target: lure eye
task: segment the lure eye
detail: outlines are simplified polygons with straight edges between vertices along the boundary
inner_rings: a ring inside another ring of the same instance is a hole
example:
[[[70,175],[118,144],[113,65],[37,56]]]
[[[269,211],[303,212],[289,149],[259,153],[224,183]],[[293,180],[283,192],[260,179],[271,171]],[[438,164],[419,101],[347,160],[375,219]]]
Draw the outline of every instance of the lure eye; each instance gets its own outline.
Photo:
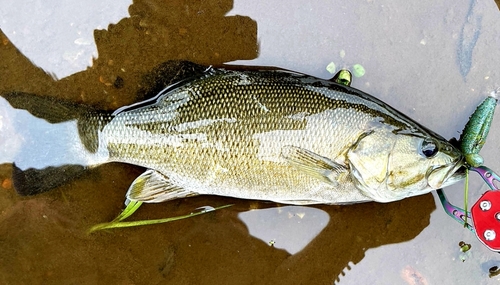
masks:
[[[427,158],[431,158],[432,157],[438,152],[438,148],[435,142],[431,140],[427,139],[424,139],[420,147],[420,151],[421,155]]]

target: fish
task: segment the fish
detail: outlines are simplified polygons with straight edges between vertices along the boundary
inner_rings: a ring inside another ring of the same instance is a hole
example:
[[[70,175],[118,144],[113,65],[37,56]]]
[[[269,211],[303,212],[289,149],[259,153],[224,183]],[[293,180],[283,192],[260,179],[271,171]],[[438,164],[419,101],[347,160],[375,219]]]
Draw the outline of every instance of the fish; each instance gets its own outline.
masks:
[[[127,163],[144,167],[146,171],[134,180],[126,194],[127,200],[155,203],[200,195],[217,195],[298,205],[319,204],[347,204],[373,201],[385,203],[423,194],[452,184],[464,179],[462,152],[442,137],[419,124],[375,97],[344,84],[284,70],[233,70],[225,68],[203,67],[203,71],[168,86],[152,98],[121,108],[111,113],[71,103],[58,102],[35,95],[30,99],[20,91],[1,95],[15,108],[31,100],[38,100],[30,105],[58,114],[73,122],[74,133],[78,134],[81,146],[68,158],[83,157],[93,166],[111,162]],[[33,194],[44,191],[48,187],[31,190],[42,178],[41,171],[25,166],[23,170],[14,159],[14,186],[20,193]],[[49,184],[49,187],[60,184],[65,181]],[[58,111],[49,111],[57,106]]]

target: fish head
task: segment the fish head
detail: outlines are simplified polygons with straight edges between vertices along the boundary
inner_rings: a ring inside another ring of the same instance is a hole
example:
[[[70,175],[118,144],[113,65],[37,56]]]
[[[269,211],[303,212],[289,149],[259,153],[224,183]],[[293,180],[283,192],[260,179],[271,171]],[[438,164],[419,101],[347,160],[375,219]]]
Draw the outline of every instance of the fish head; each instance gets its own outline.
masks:
[[[352,178],[356,186],[365,195],[379,202],[388,202],[402,199],[407,197],[419,195],[456,183],[464,178],[464,159],[461,152],[439,135],[426,132],[398,132],[394,130],[386,130],[382,131],[374,131],[361,136],[357,143],[348,151],[347,156]]]

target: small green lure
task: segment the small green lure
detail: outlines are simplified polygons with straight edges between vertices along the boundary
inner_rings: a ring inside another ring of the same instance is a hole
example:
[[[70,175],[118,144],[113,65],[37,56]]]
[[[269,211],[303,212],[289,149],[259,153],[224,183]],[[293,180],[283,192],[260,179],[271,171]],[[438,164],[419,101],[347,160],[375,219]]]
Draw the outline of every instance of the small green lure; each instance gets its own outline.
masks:
[[[466,163],[469,167],[478,167],[484,164],[484,159],[479,154],[479,153],[486,141],[487,136],[489,132],[494,113],[497,103],[496,92],[494,91],[479,105],[469,119],[460,137],[460,148],[465,157]],[[466,171],[466,178],[464,192],[464,199],[465,219],[464,227],[467,227],[468,191],[468,168]]]
[[[485,143],[491,124],[498,99],[492,95],[486,98],[476,109],[469,119],[464,129],[460,138],[460,148],[465,157],[467,164],[473,167],[477,167],[482,165],[484,161],[482,157],[478,154]]]
[[[350,71],[346,69],[343,69],[338,72],[335,75],[331,80],[339,84],[347,86],[350,86],[352,81],[352,75]]]

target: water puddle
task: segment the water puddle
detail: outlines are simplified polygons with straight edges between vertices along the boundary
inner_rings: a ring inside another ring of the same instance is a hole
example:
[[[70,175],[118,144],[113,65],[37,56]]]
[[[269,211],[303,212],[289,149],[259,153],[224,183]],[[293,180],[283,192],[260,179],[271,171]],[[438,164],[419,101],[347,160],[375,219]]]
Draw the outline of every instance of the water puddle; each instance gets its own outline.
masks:
[[[139,0],[132,3],[102,1],[96,4],[19,1],[8,1],[0,5],[0,93],[23,92],[52,97],[111,111],[144,99],[170,83],[164,75],[174,72],[159,64],[169,60],[190,60],[200,64],[220,66],[224,64],[276,66],[325,78],[332,76],[326,68],[362,66],[366,72],[351,85],[377,97],[448,139],[457,136],[477,104],[500,84],[499,61],[500,30],[498,6],[492,1],[443,2],[419,1],[395,3],[390,1],[341,2],[301,1],[205,1],[177,0],[173,1]],[[79,178],[60,183],[54,190],[36,196],[20,197],[13,188],[13,158],[43,151],[43,144],[52,144],[59,131],[46,141],[41,140],[46,131],[42,124],[30,124],[31,132],[15,121],[20,114],[13,115],[0,98],[0,279],[1,284],[215,284],[497,284],[499,276],[489,277],[489,269],[500,264],[496,254],[485,249],[471,232],[466,231],[446,215],[431,194],[386,204],[370,203],[342,206],[298,207],[212,196],[189,198],[142,206],[132,218],[140,220],[184,215],[201,206],[235,204],[229,208],[193,218],[163,225],[105,231],[86,235],[89,226],[112,220],[123,208],[124,195],[132,181],[143,172],[143,168],[114,163],[88,169]],[[490,168],[500,170],[499,132],[495,131],[500,122],[497,115],[482,154]],[[444,189],[453,203],[462,205],[463,184]],[[483,191],[479,180],[472,179],[469,196],[475,201]],[[461,240],[472,245],[468,255],[462,256],[458,244]]]

